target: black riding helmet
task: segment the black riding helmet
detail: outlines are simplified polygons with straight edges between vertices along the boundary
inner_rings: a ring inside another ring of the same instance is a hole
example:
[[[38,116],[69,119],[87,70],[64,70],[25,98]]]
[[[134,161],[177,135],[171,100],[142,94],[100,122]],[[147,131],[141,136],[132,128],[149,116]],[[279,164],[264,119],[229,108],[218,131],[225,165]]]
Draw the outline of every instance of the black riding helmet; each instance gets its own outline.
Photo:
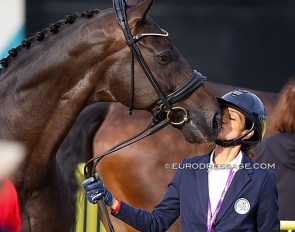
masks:
[[[217,98],[220,106],[221,107],[225,106],[234,108],[243,113],[246,119],[251,125],[248,131],[244,134],[234,139],[224,141],[216,140],[216,144],[225,147],[242,144],[247,144],[254,148],[260,143],[265,133],[266,129],[266,121],[267,117],[264,106],[261,100],[253,93],[246,90],[235,90],[224,95],[220,98]],[[254,129],[254,134],[248,139],[243,140],[244,137],[249,134]]]

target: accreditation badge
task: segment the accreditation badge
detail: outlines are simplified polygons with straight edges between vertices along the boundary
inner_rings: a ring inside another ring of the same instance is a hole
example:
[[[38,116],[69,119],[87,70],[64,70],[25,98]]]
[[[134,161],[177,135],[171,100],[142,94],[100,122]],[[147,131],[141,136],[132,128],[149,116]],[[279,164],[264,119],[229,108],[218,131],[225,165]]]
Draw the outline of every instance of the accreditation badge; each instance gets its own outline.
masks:
[[[235,203],[234,206],[235,211],[239,214],[247,214],[245,213],[249,212],[250,208],[250,203],[247,199],[243,198],[238,199]]]

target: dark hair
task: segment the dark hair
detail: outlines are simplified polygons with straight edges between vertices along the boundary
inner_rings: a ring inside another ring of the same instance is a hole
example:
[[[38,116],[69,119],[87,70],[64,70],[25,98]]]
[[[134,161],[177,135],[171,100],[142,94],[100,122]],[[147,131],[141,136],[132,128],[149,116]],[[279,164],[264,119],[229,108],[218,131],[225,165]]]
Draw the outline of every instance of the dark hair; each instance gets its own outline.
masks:
[[[252,146],[248,144],[244,144],[241,146],[241,150],[245,152],[248,157],[252,160],[254,160],[255,156],[253,152],[251,150]],[[249,119],[245,117],[245,129],[250,129],[252,125],[252,121]],[[254,133],[251,137],[256,136],[255,134],[255,130]]]
[[[282,89],[277,103],[272,114],[273,123],[273,127],[276,131],[283,132],[295,132],[295,116],[294,118],[295,112],[295,76],[292,76]]]

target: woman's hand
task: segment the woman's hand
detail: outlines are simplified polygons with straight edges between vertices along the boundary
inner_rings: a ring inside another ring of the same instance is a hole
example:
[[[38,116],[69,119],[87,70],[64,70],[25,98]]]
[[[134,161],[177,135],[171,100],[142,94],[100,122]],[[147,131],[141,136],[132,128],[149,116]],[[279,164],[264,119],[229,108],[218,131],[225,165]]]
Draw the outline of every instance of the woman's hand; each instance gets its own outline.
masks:
[[[94,177],[90,177],[90,178],[84,180],[82,184],[83,188],[85,189],[87,200],[93,204],[96,204],[98,201],[99,200],[103,198],[104,201],[106,205],[111,206],[112,206],[115,201],[112,194],[106,189],[103,182],[99,179],[95,179]]]

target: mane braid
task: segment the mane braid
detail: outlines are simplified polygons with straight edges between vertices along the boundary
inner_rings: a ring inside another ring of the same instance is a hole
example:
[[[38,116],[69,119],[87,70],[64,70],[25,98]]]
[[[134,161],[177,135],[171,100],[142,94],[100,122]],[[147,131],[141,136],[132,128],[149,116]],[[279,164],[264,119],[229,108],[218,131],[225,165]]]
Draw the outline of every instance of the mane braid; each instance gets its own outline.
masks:
[[[56,23],[51,24],[48,28],[43,29],[41,32],[37,32],[35,35],[25,39],[15,48],[11,48],[8,52],[9,55],[7,57],[0,60],[0,76],[2,72],[8,65],[19,53],[20,52],[25,49],[29,49],[36,41],[40,42],[44,40],[46,35],[49,31],[53,34],[57,34],[61,27],[70,24],[74,23],[76,19],[81,18],[90,18],[94,16],[94,14],[97,14],[101,12],[100,10],[96,9],[89,11],[85,11],[80,14],[78,13],[74,13],[73,15],[69,15],[65,16],[65,18],[61,20]]]

